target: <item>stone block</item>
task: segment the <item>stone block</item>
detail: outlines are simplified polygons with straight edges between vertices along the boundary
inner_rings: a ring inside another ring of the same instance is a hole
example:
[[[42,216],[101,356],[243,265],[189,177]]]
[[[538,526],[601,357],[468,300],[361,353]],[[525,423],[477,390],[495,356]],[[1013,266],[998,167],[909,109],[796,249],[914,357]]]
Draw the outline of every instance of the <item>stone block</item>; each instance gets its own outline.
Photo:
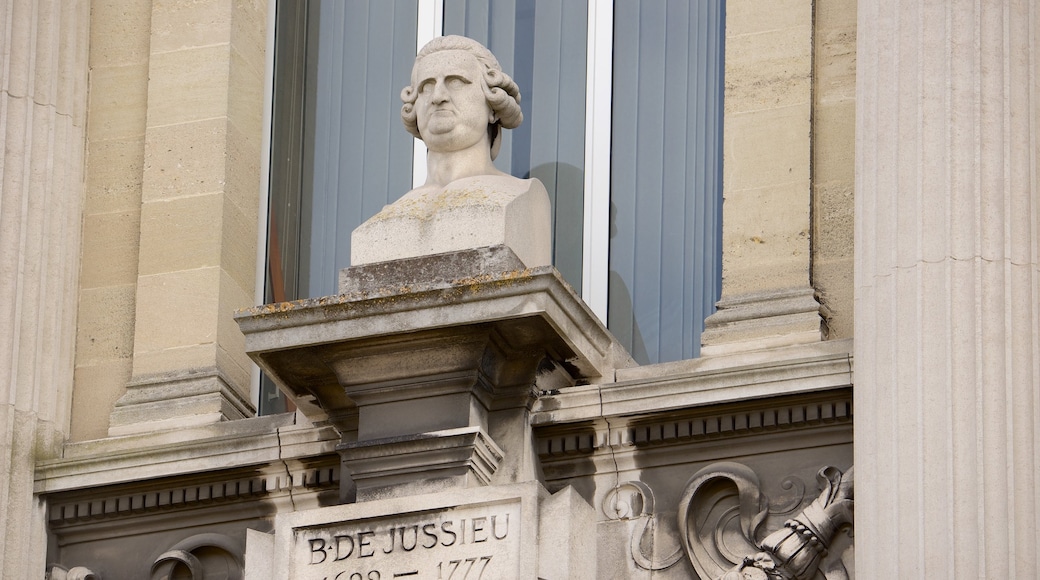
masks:
[[[243,303],[235,303],[235,309],[253,305],[257,303],[252,299],[258,273],[256,264],[257,254],[257,231],[258,225],[256,211],[247,213],[242,210],[230,199],[228,194],[220,195],[221,230],[219,246],[221,267],[229,274],[236,285],[249,292],[249,300]]]
[[[809,204],[809,182],[786,182],[760,188],[735,190],[730,191],[726,201],[733,207],[724,208],[727,229],[723,234],[729,237],[725,241],[725,247],[744,241],[753,241],[756,245],[770,246],[778,244],[793,243],[801,253],[808,248]],[[777,249],[772,252],[778,257],[796,249],[785,244],[781,249]]]
[[[786,28],[793,26],[802,25],[812,20],[813,5],[811,0],[778,0],[773,2],[765,3],[755,0],[728,0],[726,4],[726,31],[727,37],[756,33]]]
[[[730,191],[724,210],[724,221],[728,224],[723,233],[723,296],[807,285],[809,278],[810,227],[809,208],[809,182],[791,182],[761,189]]]
[[[230,49],[227,43],[216,45],[152,54],[149,65],[148,102],[148,112],[147,123],[150,128],[227,116],[228,102]]]
[[[597,555],[596,515],[594,510],[572,487],[568,486],[548,497],[543,498],[539,517],[544,524],[539,527],[539,578],[546,578],[579,580],[591,577],[592,571],[596,569]]]
[[[539,542],[542,532],[569,520],[576,525],[586,520],[590,506],[575,504],[567,494],[546,509],[549,494],[537,482],[525,484],[460,490],[317,509],[278,515],[275,524],[274,568],[270,577],[291,580],[359,574],[364,578],[453,578],[474,577],[531,580],[541,577],[543,565],[568,574],[551,578],[591,578],[596,574],[593,567],[580,569],[590,554],[574,552],[580,542],[557,543]]]
[[[245,418],[253,414],[252,405],[215,370],[172,374],[165,376],[157,376],[142,380],[134,379],[128,384],[126,393],[117,402],[110,415],[109,437],[204,425],[215,422]]]
[[[356,294],[370,296],[391,295],[416,285],[424,286],[450,284],[454,281],[468,279],[477,280],[481,277],[499,275],[506,272],[520,273],[526,268],[515,254],[503,246],[490,246],[428,256],[381,262],[342,269],[339,274],[338,290],[342,294]]]
[[[724,187],[728,201],[730,191],[768,187],[790,182],[808,182],[810,163],[810,104],[807,100],[804,104],[740,114],[726,114],[725,129]]]
[[[216,267],[220,265],[224,196],[218,192],[151,201],[142,204],[140,244],[140,275],[146,276],[199,268]]]
[[[175,0],[155,0],[152,4],[151,27],[151,53],[163,53],[230,42],[232,6],[236,3],[230,0],[194,0],[190,2]]]
[[[138,252],[138,242],[140,234],[140,212],[131,210],[110,213],[94,214],[87,214],[83,217],[81,270],[80,271],[80,287],[85,289],[109,286],[135,285],[137,278]]]
[[[252,529],[246,529],[246,535],[244,580],[275,580],[272,576],[274,561],[274,534],[262,532]]]
[[[212,367],[217,359],[217,346],[215,342],[166,348],[161,350],[142,352],[135,352],[133,359],[134,377],[147,377],[182,372],[186,369],[195,369]]]
[[[766,291],[724,298],[717,303],[717,312],[707,318],[702,336],[702,357],[780,347],[821,341],[821,321],[818,304],[812,288],[806,287]]]
[[[74,373],[75,395],[75,404],[72,410],[71,419],[70,438],[73,442],[105,438],[108,434],[109,422],[108,417],[115,403],[124,393],[132,372],[132,359],[124,358],[97,362],[89,365],[77,366]]]
[[[150,52],[150,44],[152,13],[152,7],[150,3],[131,0],[92,0],[90,4],[90,48],[89,63],[92,69],[99,67],[146,63]]]
[[[261,132],[251,133],[244,132],[237,126],[234,115],[228,121],[226,147],[227,162],[226,167],[226,195],[246,218],[256,223],[259,205],[259,184],[261,149]]]
[[[137,331],[134,344],[135,356],[146,353],[157,353],[164,350],[187,346],[212,344],[216,342],[218,309],[217,301],[212,299],[219,291],[220,270],[216,266],[196,269],[140,276],[137,288]],[[210,359],[184,368],[195,366],[212,366],[214,361]]]
[[[193,122],[149,128],[146,138],[144,181],[142,197],[145,202],[197,194],[224,191],[226,184],[226,149],[227,121],[224,117]]]
[[[146,113],[148,105],[148,63],[98,67],[91,70],[87,137],[92,142],[99,140],[133,138],[144,134],[146,123]]]
[[[814,108],[813,141],[813,179],[815,184],[836,182],[840,182],[852,185],[854,180],[855,142],[854,138],[855,118],[855,102],[850,99],[835,99],[819,103]],[[850,215],[854,209],[850,206],[846,210]]]
[[[454,181],[436,193],[413,190],[354,230],[351,237],[351,265],[357,265],[450,252],[486,246],[504,245],[510,248],[528,268],[551,264],[550,205],[544,187],[539,180],[520,180],[507,176],[478,175]]]
[[[361,502],[426,494],[455,489],[482,487],[489,484],[504,455],[504,451],[479,427],[464,427],[457,429],[425,432],[421,434],[345,443],[337,448],[357,488],[356,501]]]
[[[134,349],[134,308],[136,297],[136,286],[131,284],[116,286],[108,286],[81,290],[80,295],[76,347],[76,360],[79,365],[93,364],[97,362],[131,357]]]
[[[227,374],[233,385],[248,394],[250,381],[249,376],[254,365],[245,353],[245,338],[232,317],[235,311],[255,304],[253,287],[243,288],[234,281],[227,272],[222,271],[220,277],[220,287],[217,305],[217,322],[218,366]]]
[[[267,38],[267,10],[264,2],[234,2],[232,7],[231,34],[231,40],[232,50],[238,52],[253,70],[262,74],[266,67],[265,53]]]
[[[244,134],[249,135],[259,141],[263,132],[264,96],[264,77],[263,68],[256,70],[245,59],[239,51],[232,46],[230,56],[228,117]]]
[[[753,34],[726,38],[726,66],[725,111],[727,115],[803,104],[811,101],[813,50],[812,28],[807,24]]]
[[[92,214],[125,211],[139,211],[140,205],[143,175],[144,155],[144,128],[142,123],[141,132],[138,136],[105,140],[93,140],[88,143],[87,148],[85,177],[86,183],[84,214]]]

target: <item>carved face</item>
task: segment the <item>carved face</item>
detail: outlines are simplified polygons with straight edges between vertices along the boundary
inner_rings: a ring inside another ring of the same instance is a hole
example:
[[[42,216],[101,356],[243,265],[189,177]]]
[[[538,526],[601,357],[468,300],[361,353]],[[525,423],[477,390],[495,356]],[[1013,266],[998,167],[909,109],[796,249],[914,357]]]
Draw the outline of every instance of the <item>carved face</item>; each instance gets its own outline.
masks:
[[[483,67],[475,57],[466,51],[450,50],[433,53],[423,58],[416,64],[415,83],[418,93],[415,105],[417,128],[430,151],[449,152],[462,150],[487,140],[488,124],[494,122],[494,115],[485,96],[483,86]]]

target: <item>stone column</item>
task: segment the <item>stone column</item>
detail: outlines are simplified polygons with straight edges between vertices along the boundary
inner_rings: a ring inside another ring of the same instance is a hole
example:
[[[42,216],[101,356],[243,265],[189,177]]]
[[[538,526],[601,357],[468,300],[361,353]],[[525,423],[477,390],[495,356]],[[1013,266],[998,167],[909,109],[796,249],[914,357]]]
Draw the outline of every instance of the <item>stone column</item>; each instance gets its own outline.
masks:
[[[265,2],[201,2],[152,3],[138,262],[137,266],[132,375],[126,390],[111,413],[108,435],[120,435],[242,418],[254,413],[249,394],[251,365],[244,352],[244,339],[232,320],[233,310],[254,304],[258,212],[267,8]]]
[[[819,307],[810,284],[810,199],[813,84],[813,3],[809,0],[787,0],[765,3],[754,0],[729,0],[726,7],[723,246],[723,285],[717,312],[706,319],[701,352],[702,356],[817,341],[821,339]]]
[[[1031,0],[914,2],[879,0],[859,3],[857,100],[855,409],[856,513],[856,573],[861,578],[1037,578],[1040,452],[1040,202],[1038,187],[1040,157],[1040,7]]]
[[[0,239],[0,438],[0,564],[0,578],[42,578],[47,541],[42,506],[33,495],[33,477],[35,460],[58,455],[67,430],[78,276],[89,8],[88,1],[41,0],[0,0]]]

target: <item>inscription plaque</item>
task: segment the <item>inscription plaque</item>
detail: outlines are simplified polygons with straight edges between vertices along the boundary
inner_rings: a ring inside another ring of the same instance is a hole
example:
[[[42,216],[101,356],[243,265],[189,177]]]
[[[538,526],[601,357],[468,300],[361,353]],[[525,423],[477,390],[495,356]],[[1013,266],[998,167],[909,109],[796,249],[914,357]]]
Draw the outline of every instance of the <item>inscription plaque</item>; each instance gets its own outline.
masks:
[[[452,508],[362,519],[295,529],[292,544],[293,578],[304,580],[509,580],[520,577],[521,501],[513,501],[473,504]]]

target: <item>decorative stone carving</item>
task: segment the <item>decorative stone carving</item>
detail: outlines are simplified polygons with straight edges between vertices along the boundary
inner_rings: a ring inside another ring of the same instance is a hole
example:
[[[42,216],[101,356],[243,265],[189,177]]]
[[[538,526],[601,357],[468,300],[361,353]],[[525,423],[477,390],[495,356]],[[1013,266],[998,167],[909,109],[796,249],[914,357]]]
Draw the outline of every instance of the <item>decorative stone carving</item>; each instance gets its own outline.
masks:
[[[224,534],[205,533],[192,536],[178,543],[169,550],[158,556],[152,565],[151,580],[169,580],[173,578],[177,570],[187,571],[191,580],[202,580],[211,576],[207,573],[207,567],[211,568],[211,573],[216,570],[221,571],[227,580],[242,580],[243,560],[243,545]]]
[[[763,530],[768,518],[793,512],[804,502],[805,486],[798,477],[787,477],[780,486],[792,492],[787,500],[772,503],[762,492],[758,477],[750,468],[734,462],[718,462],[701,469],[688,481],[678,506],[678,534],[680,546],[672,550],[665,545],[675,533],[667,522],[668,512],[656,513],[653,491],[644,482],[632,481],[620,484],[604,497],[602,509],[608,518],[614,520],[644,520],[643,525],[634,527],[630,543],[632,560],[643,570],[662,570],[675,565],[685,553],[700,579],[739,580],[842,580],[849,578],[839,550],[829,551],[840,533],[851,529],[853,521],[853,470],[844,473],[833,467],[824,467],[818,474],[822,492],[807,506],[785,522],[782,527],[768,534]]]
[[[844,474],[834,467],[825,467],[817,474],[823,491],[809,506],[785,522],[784,527],[759,540],[761,528],[769,512],[768,499],[761,493],[757,477],[748,467],[739,464],[724,462],[711,465],[699,471],[688,483],[679,505],[679,522],[684,548],[698,574],[703,578],[718,578],[722,580],[808,580],[816,578],[818,570],[829,580],[848,577],[839,557],[829,557],[829,546],[840,531],[851,528],[853,511],[853,469]],[[737,495],[736,512],[719,489],[718,482],[735,484]]]
[[[503,244],[510,247],[527,268],[551,264],[551,210],[547,191],[538,179],[518,179],[499,171],[492,162],[497,153],[503,128],[516,128],[522,121],[519,89],[488,49],[476,41],[456,35],[436,38],[418,52],[409,84],[402,92],[402,121],[410,133],[427,143],[427,180],[352,232],[351,264],[359,265]]]
[[[53,565],[49,571],[47,576],[47,580],[103,580],[100,576],[89,569],[85,567],[78,566],[67,569],[59,565]]]

